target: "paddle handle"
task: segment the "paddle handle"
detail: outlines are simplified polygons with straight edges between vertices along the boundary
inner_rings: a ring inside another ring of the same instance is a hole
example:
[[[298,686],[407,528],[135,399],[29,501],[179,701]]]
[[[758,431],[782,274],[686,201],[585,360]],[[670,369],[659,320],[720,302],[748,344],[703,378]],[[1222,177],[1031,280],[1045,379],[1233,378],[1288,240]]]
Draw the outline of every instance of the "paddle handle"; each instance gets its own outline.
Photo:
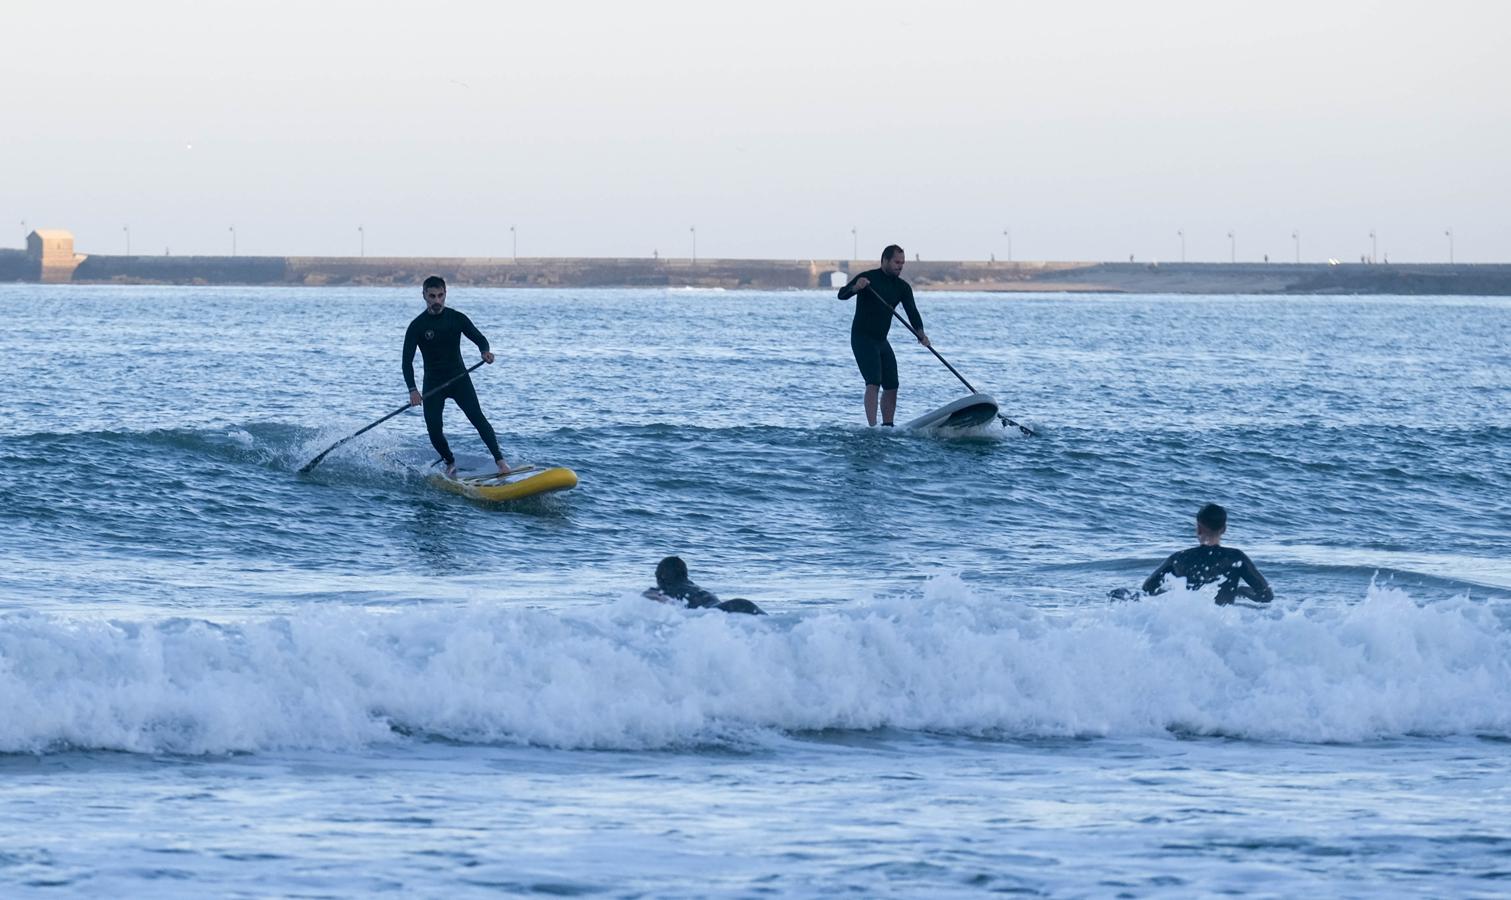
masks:
[[[307,474],[311,471],[330,453],[346,443],[411,408],[411,404],[407,403],[339,441],[319,454],[299,470],[299,474]],[[422,396],[422,400],[444,389],[484,365],[486,361],[480,361],[442,384],[427,391]]]

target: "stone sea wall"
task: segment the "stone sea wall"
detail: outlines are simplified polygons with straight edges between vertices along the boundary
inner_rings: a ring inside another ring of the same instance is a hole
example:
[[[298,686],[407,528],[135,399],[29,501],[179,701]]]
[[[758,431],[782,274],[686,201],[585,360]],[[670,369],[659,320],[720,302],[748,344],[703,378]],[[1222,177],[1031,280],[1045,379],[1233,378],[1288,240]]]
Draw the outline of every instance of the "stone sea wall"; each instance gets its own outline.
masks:
[[[875,266],[876,262],[826,259],[794,260],[675,260],[635,258],[443,258],[187,256],[118,256],[89,254],[71,275],[74,283],[246,285],[416,285],[428,274],[439,274],[453,284],[519,287],[688,287],[767,290],[829,289],[835,280]],[[909,261],[904,276],[920,290],[1209,294],[1420,294],[1511,295],[1511,265],[1483,264],[1158,263],[921,261]],[[0,251],[0,281],[37,281],[36,263],[16,251]]]

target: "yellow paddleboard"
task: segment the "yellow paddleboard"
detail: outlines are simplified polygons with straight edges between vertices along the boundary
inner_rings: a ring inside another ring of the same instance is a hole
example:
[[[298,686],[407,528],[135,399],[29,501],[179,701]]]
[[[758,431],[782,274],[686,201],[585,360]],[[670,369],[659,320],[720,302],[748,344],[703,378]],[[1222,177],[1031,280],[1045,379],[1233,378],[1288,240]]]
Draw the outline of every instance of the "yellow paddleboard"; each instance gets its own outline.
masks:
[[[460,474],[454,478],[448,478],[442,473],[434,473],[427,476],[426,481],[437,487],[472,499],[496,502],[516,500],[572,488],[578,484],[578,478],[572,470],[564,467],[543,467],[531,465],[519,467],[507,475],[489,474]]]

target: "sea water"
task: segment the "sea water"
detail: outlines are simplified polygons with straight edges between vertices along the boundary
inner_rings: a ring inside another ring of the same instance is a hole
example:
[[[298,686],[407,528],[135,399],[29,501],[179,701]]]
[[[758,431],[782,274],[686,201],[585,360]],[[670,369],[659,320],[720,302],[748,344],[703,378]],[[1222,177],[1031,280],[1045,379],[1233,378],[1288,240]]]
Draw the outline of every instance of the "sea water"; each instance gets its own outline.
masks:
[[[418,288],[13,287],[0,287],[0,497],[0,892],[8,896],[457,896],[519,894],[630,896],[952,896],[994,891],[1049,896],[1505,895],[1511,882],[1511,300],[1488,298],[921,295],[927,330],[944,357],[1037,437],[995,426],[953,436],[866,429],[847,334],[851,305],[826,292],[451,290],[499,356],[473,378],[510,462],[570,466],[582,479],[577,490],[497,507],[436,491],[400,462],[429,447],[418,411],[399,415],[297,475],[311,457],[407,400],[398,359],[405,324],[422,309]],[[1218,608],[1207,590],[1110,604],[1109,589],[1135,586],[1169,553],[1193,543],[1193,512],[1208,501],[1230,509],[1227,543],[1248,551],[1277,591],[1272,609]],[[759,602],[765,618],[671,608],[640,597],[659,558],[676,552],[706,589]],[[893,334],[902,376],[899,421],[956,398],[966,388],[906,334]],[[454,406],[447,432],[460,453],[483,447]]]

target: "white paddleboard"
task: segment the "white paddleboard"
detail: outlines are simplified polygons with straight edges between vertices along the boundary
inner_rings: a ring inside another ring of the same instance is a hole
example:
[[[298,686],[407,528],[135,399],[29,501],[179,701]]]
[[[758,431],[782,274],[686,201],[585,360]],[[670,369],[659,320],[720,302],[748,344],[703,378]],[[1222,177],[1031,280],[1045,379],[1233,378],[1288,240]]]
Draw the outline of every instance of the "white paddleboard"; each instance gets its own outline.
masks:
[[[976,393],[953,401],[922,415],[903,426],[907,430],[935,429],[940,428],[962,429],[978,427],[992,421],[998,414],[998,404],[989,394]]]

